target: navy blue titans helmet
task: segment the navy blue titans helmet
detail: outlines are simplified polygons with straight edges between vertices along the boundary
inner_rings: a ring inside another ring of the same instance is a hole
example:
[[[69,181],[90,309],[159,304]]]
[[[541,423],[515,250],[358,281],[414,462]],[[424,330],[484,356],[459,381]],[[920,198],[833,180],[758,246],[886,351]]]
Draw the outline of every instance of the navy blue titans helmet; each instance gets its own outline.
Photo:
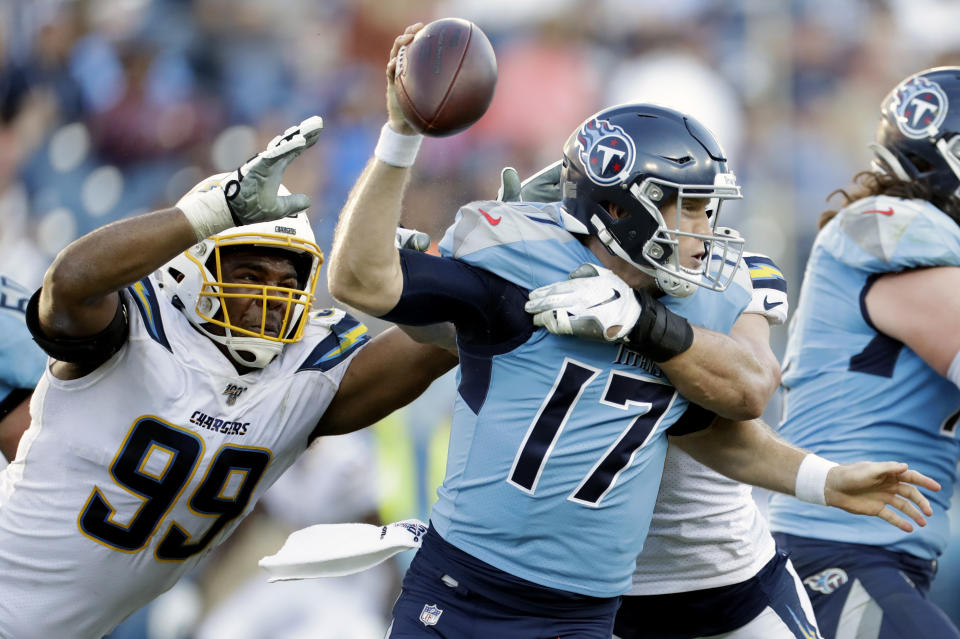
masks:
[[[712,134],[695,119],[672,109],[650,104],[626,104],[605,109],[588,118],[568,139],[565,145],[561,181],[567,229],[571,232],[596,235],[610,252],[655,277],[661,291],[679,297],[690,295],[699,285],[716,291],[726,289],[733,277],[743,249],[743,241],[733,230],[716,227],[720,202],[743,197],[734,175],[728,171],[726,156]],[[706,198],[712,227],[710,234],[683,233],[677,230],[684,198]],[[681,266],[677,249],[679,236],[697,237],[706,241],[711,256],[697,270]],[[668,223],[662,213],[662,207],[676,202],[676,219]],[[616,220],[606,208],[612,203],[627,211],[630,215]]]
[[[922,71],[905,79],[883,100],[880,120],[875,143],[870,146],[876,155],[875,168],[895,175],[901,179],[917,182],[929,187],[939,202],[933,202],[941,207],[948,206],[960,212],[960,109],[960,67],[939,67]]]

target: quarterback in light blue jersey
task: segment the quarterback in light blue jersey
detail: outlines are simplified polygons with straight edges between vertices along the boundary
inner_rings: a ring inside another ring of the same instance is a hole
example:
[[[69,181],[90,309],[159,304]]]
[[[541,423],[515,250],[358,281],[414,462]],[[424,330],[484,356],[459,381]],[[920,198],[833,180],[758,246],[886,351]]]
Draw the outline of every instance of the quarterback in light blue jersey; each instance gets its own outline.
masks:
[[[698,121],[670,109],[646,104],[621,105],[596,113],[573,132],[563,149],[563,201],[551,203],[476,202],[462,207],[440,245],[442,257],[395,250],[393,240],[404,190],[419,142],[400,110],[392,80],[398,53],[421,27],[416,24],[396,40],[387,69],[389,118],[375,152],[341,214],[328,279],[331,294],[355,308],[398,323],[419,325],[450,321],[456,326],[460,368],[446,473],[426,536],[405,578],[388,637],[498,637],[502,639],[546,637],[610,638],[620,594],[626,591],[649,524],[666,451],[666,433],[679,435],[709,423],[705,411],[734,420],[749,420],[760,414],[777,382],[777,363],[764,339],[728,335],[751,298],[749,275],[739,270],[742,239],[716,225],[720,204],[741,194],[718,143]],[[707,429],[681,437],[704,462],[763,482],[759,461],[781,459],[771,486],[790,492],[804,453],[756,430],[750,421],[721,430]],[[834,477],[894,472],[879,484],[896,485],[904,464],[838,472]]]
[[[679,445],[668,447],[656,504],[629,592],[624,596],[614,624],[616,639],[691,639],[708,636],[729,639],[813,639],[819,636],[811,603],[788,558],[776,549],[766,521],[752,498],[750,486],[728,479],[692,459]],[[753,318],[747,328],[758,335],[768,332],[768,325],[785,323],[788,313],[787,280],[773,260],[761,254],[743,252],[752,287],[753,298],[743,313]],[[514,202],[550,202],[561,199],[561,162],[554,163],[522,183],[514,169],[504,169],[499,200]]]
[[[21,434],[29,424],[28,403],[31,393],[42,373],[46,359],[45,355],[32,339],[25,323],[25,310],[31,291],[6,276],[0,276],[0,451],[8,461],[14,457]]]
[[[836,510],[819,509],[785,496],[773,496],[770,507],[771,526],[789,552],[810,593],[824,636],[842,638],[959,637],[958,631],[926,597],[949,534],[946,510],[953,492],[960,446],[956,431],[960,408],[960,333],[957,322],[960,310],[960,66],[923,71],[904,80],[884,99],[874,150],[876,157],[874,171],[858,175],[840,210],[825,213],[808,264],[799,303],[791,328],[783,376],[786,401],[781,434],[792,442],[840,462],[896,457],[938,481],[945,490],[930,496],[935,512],[927,527],[910,535]]]

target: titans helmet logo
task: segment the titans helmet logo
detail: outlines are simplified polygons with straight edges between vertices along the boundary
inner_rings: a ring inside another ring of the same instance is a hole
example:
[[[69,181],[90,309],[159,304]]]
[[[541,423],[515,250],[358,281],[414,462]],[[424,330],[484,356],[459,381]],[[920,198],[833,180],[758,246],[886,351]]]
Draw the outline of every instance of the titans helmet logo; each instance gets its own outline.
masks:
[[[577,136],[579,156],[589,179],[598,185],[607,186],[621,182],[631,173],[636,156],[634,143],[621,127],[611,124],[606,120],[592,119],[582,126]]]
[[[947,97],[940,85],[923,77],[916,77],[905,82],[897,88],[891,107],[895,114],[898,127],[904,135],[912,139],[919,139],[936,136],[947,114],[949,106]]]

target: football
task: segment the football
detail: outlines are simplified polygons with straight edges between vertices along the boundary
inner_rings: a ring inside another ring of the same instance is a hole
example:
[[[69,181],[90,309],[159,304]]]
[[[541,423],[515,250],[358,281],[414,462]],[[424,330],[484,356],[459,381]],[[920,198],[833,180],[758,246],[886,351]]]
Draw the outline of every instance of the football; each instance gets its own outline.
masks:
[[[477,121],[486,111],[493,97],[497,78],[497,65],[493,47],[482,30],[470,21],[456,18],[445,18],[430,23],[417,33],[412,42],[399,50],[396,73],[396,90],[404,115],[413,128],[424,135],[440,137],[458,133]]]

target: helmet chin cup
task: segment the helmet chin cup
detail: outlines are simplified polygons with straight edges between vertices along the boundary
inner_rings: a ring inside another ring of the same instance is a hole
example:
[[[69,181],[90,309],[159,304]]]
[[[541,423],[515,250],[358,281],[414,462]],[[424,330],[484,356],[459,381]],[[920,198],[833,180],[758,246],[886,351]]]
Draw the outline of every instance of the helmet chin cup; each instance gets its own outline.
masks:
[[[694,293],[698,287],[696,284],[679,278],[667,271],[662,269],[656,269],[656,282],[660,290],[666,294],[677,298],[687,297]]]
[[[267,341],[260,338],[248,337],[219,337],[216,341],[224,344],[231,358],[238,364],[252,368],[263,368],[282,352],[285,343]],[[252,359],[245,356],[246,355],[252,356]]]

